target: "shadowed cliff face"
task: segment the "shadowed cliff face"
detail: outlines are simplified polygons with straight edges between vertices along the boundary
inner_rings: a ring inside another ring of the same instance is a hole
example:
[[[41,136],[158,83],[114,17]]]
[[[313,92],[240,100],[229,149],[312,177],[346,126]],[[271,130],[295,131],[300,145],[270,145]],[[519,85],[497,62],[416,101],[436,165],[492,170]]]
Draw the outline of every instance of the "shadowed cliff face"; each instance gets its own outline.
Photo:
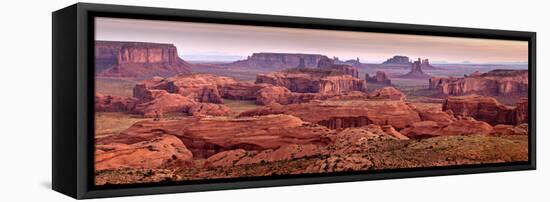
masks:
[[[158,76],[163,76],[172,75],[190,72],[191,65],[179,58],[177,54],[177,50],[175,46],[171,44],[145,43],[139,42],[125,42],[103,41],[96,41],[95,49],[96,75],[111,77],[135,77]]]
[[[461,116],[469,116],[474,118],[477,120],[481,120],[493,125],[500,124],[519,124],[527,122],[527,113],[528,105],[527,98],[521,98],[516,104],[516,106],[507,106],[500,103],[494,98],[490,97],[475,95],[467,95],[465,96],[449,96],[443,104],[443,111],[448,110],[453,111],[454,115]]]

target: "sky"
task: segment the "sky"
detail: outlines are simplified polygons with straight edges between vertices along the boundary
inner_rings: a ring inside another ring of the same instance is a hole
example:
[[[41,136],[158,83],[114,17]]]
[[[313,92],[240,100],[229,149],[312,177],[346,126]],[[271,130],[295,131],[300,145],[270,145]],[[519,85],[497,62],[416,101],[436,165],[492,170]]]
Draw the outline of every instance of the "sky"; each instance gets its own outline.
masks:
[[[321,54],[331,57],[336,56],[343,60],[360,58],[362,62],[381,62],[395,55],[403,55],[412,58],[428,58],[433,62],[461,63],[466,61],[472,63],[526,63],[528,59],[528,41],[518,41],[468,38],[413,35],[363,32],[308,29],[219,24],[207,23],[183,22],[110,18],[95,18],[95,32],[96,40],[149,42],[174,44],[177,48],[179,56],[187,60],[209,60],[232,61],[245,58],[253,53],[260,52],[301,53]]]

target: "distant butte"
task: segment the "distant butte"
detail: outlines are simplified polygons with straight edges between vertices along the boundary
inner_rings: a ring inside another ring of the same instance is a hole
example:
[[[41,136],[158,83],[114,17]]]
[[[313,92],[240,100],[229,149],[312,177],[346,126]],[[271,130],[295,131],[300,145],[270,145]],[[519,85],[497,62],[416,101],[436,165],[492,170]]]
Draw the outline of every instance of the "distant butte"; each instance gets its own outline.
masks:
[[[400,78],[419,79],[426,79],[431,78],[431,76],[423,72],[422,67],[423,66],[429,65],[428,61],[427,59],[423,60],[422,61],[419,57],[418,60],[412,63],[411,66],[411,71],[404,75],[399,76]],[[422,65],[424,64],[422,63],[428,63],[426,64]]]
[[[228,66],[239,67],[245,67],[257,69],[273,69],[278,70],[292,68],[317,67],[320,60],[325,59],[330,59],[326,56],[317,54],[287,53],[270,53],[263,52],[259,53],[254,53],[246,59],[237,61],[230,64]]]
[[[179,58],[176,47],[171,44],[135,42],[103,41],[95,41],[95,65],[96,75],[110,77],[137,77],[160,76],[169,76],[178,74],[189,73],[191,70],[191,65],[180,58]]]
[[[409,57],[405,56],[393,56],[393,57],[388,59],[384,62],[381,64],[386,65],[406,65],[411,64]]]

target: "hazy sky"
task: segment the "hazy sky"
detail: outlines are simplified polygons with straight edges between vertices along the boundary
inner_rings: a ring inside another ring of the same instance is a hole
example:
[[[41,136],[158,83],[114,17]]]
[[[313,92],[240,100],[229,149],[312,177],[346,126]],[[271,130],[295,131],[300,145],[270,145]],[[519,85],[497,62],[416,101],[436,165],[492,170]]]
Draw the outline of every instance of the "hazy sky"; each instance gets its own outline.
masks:
[[[195,60],[217,58],[228,60],[243,58],[256,52],[309,53],[323,54],[330,57],[336,56],[342,59],[353,59],[358,57],[363,61],[382,61],[395,55],[404,55],[413,58],[421,57],[428,58],[432,61],[488,63],[528,62],[528,43],[524,41],[499,40],[446,37],[394,34],[306,29],[214,24],[127,19],[107,18],[96,18],[96,40],[131,41],[166,43],[174,44],[178,50],[178,54],[187,59]]]

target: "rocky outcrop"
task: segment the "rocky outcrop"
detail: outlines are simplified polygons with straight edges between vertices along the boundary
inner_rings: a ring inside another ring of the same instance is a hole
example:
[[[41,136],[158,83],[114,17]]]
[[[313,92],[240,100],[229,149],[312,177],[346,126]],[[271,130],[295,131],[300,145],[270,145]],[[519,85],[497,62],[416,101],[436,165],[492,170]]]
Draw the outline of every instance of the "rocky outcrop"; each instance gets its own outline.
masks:
[[[310,157],[319,155],[321,151],[318,145],[312,144],[304,144],[300,145],[296,144],[289,144],[281,146],[277,149],[270,149],[264,150],[260,152],[245,156],[238,161],[233,164],[234,165],[261,164],[283,161],[295,160],[297,159]]]
[[[171,94],[167,93],[167,94],[157,97],[150,101],[141,103],[136,106],[133,112],[139,114],[143,115],[145,117],[161,117],[165,115],[163,114],[170,113],[186,113],[192,105],[196,105],[196,102],[184,96],[177,94]]]
[[[337,63],[340,64],[345,64],[350,65],[356,67],[360,67],[364,64],[362,63],[361,63],[360,59],[357,57],[356,59],[352,59]],[[338,60],[338,58],[334,58],[337,60]]]
[[[365,74],[365,80],[368,82],[366,83],[371,83],[385,85],[391,85],[391,81],[387,76],[385,72],[381,71],[377,71],[375,75],[371,77],[370,77],[368,73]]]
[[[165,76],[188,73],[191,71],[191,65],[183,60],[179,58],[176,47],[171,44],[148,43],[138,42],[99,41],[95,41],[95,63],[96,75],[100,76],[115,77],[142,77],[159,75],[160,76]]]
[[[396,130],[391,131],[391,126],[386,127],[390,133],[386,133],[380,126],[374,125],[368,125],[357,128],[348,128],[332,135],[333,140],[330,147],[338,150],[334,151],[321,145],[311,144],[306,144],[302,145],[296,144],[291,144],[282,146],[277,149],[270,149],[257,152],[239,149],[220,152],[208,158],[205,164],[206,167],[227,167],[243,165],[266,164],[276,162],[297,160],[307,158],[314,158],[329,155],[332,153],[342,153],[349,152],[350,148],[356,146],[363,146],[373,141],[386,140],[408,140],[408,138],[400,134]]]
[[[493,131],[493,127],[485,122],[472,120],[458,120],[446,125],[442,126],[436,122],[432,121],[424,121],[418,122],[411,124],[411,126],[399,131],[402,134],[412,139],[427,138],[439,136],[469,135],[488,135]]]
[[[448,110],[452,110],[455,116],[466,116],[475,118],[477,120],[484,121],[493,125],[500,124],[515,124],[519,122],[516,119],[516,107],[507,106],[499,103],[495,98],[477,95],[468,95],[466,96],[449,96],[443,105],[443,111]]]
[[[291,91],[284,87],[278,86],[271,86],[262,89],[257,92],[256,97],[256,103],[262,105],[268,105],[276,103],[281,104],[292,104],[295,99],[295,94],[298,94],[296,93],[292,93]]]
[[[255,100],[259,91],[264,88],[267,87],[272,86],[268,84],[257,84],[250,82],[239,82],[237,83],[233,83],[221,85],[218,89],[220,93],[220,94],[223,98],[237,100]]]
[[[117,96],[109,95],[105,95],[100,93],[96,93],[95,96],[94,103],[96,112],[102,111],[105,112],[128,112],[134,109],[135,105],[136,105],[137,99],[128,97]]]
[[[429,61],[429,59],[425,58],[427,59],[422,59],[421,64],[422,69],[437,69],[437,68],[431,65]]]
[[[527,97],[522,97],[516,104],[515,116],[515,120],[516,124],[527,123],[528,123],[529,119],[528,120],[529,110],[529,101]]]
[[[347,64],[334,64],[337,62],[333,59],[325,58],[322,58],[318,63],[317,67],[322,69],[326,69],[341,72],[341,73],[349,75],[355,78],[359,78],[359,72],[357,67]]]
[[[125,169],[96,172],[95,179],[96,185],[113,184],[127,184],[174,181],[204,180],[266,176],[274,176],[304,174],[323,174],[337,172],[350,172],[354,171],[371,172],[396,169],[466,165],[477,165],[491,163],[524,162],[529,160],[528,140],[527,136],[490,136],[480,135],[458,136],[442,136],[431,138],[407,140],[396,140],[372,133],[367,134],[355,133],[357,136],[356,141],[347,141],[342,137],[342,144],[320,147],[312,151],[320,154],[301,157],[301,153],[309,154],[310,148],[293,146],[281,149],[281,156],[273,150],[266,151],[263,155],[258,152],[243,151],[238,149],[225,151],[212,156],[202,165],[203,160],[197,161],[194,167],[189,167],[169,169]],[[252,161],[241,161],[246,158]],[[262,156],[268,157],[262,161]]]
[[[528,124],[524,123],[525,124],[515,125],[517,126],[509,125],[501,125],[501,124],[494,126],[494,128],[491,134],[489,135],[498,136],[508,136],[519,135],[523,135],[527,136],[528,134]]]
[[[321,69],[295,69],[287,71],[264,74],[258,74],[256,81],[257,85],[262,83],[285,87],[292,92],[305,93],[338,94],[351,91],[366,91],[366,81],[351,76],[338,73],[334,76],[334,71]]]
[[[260,105],[264,105],[279,104],[284,105],[300,103],[306,103],[315,100],[328,100],[326,99],[335,100],[344,100],[365,99],[366,97],[363,92],[355,91],[348,92],[340,94],[332,94],[310,93],[298,93],[292,92],[285,87],[277,86],[270,86],[261,89],[257,92],[256,97],[256,103]]]
[[[292,104],[283,106],[277,105],[264,107],[249,111],[244,112],[238,115],[242,117],[251,116],[258,116],[272,114],[286,114],[295,116],[305,121],[319,124],[331,129],[358,127],[371,124],[384,125],[390,125],[397,129],[402,129],[415,122],[421,121],[418,113],[402,101],[394,101],[390,100],[378,101],[356,100],[343,101],[333,100],[327,100],[298,104]]]
[[[123,142],[101,143],[96,145],[95,156],[95,170],[97,171],[113,169],[136,168],[160,168],[168,164],[172,164],[176,162],[184,163],[192,159],[193,155],[186,147],[181,140],[174,136],[170,135],[162,135],[151,139],[128,144]]]
[[[444,111],[443,112],[441,107],[436,108],[430,107],[417,107],[415,104],[414,109],[414,110],[418,112],[420,117],[422,121],[431,121],[435,122],[439,125],[441,126],[445,126],[457,120],[454,116],[453,111],[449,110]]]
[[[227,77],[200,73],[202,74],[193,74],[181,75],[165,78],[155,77],[149,80],[144,81],[135,86],[133,91],[135,97],[141,100],[147,101],[151,100],[165,93],[161,91],[166,91],[166,93],[179,94],[192,100],[198,102],[216,103],[219,104],[223,103],[222,96],[219,91],[219,87],[231,84],[236,84],[237,82],[231,78]]]
[[[422,62],[420,58],[418,58],[418,60],[412,63],[411,66],[411,71],[406,74],[399,76],[399,78],[418,79],[427,79],[431,77],[431,76],[423,72],[422,67]]]
[[[160,77],[156,76],[158,77],[152,77],[151,79],[145,80],[140,83],[136,84],[133,89],[133,97],[137,98],[138,99],[142,102],[147,102],[152,100],[163,95],[168,94],[168,91],[167,91],[163,89],[156,89],[158,84],[164,81],[164,78]]]
[[[196,96],[197,100],[197,101],[202,102],[211,103],[215,103],[222,104],[223,102],[222,97],[219,92],[217,86],[204,86],[198,93]]]
[[[357,68],[349,65],[343,64],[339,64],[341,65],[333,65],[328,67],[324,67],[324,68],[334,70],[339,71],[343,73],[351,76],[355,78],[359,78],[359,72]]]
[[[230,108],[224,105],[209,103],[198,103],[193,105],[188,109],[187,114],[193,116],[226,116],[230,114],[231,110]]]
[[[296,117],[287,115],[271,115],[269,116],[238,118],[190,118],[179,120],[145,121],[139,122],[117,135],[110,136],[96,140],[97,144],[112,143],[120,143],[131,144],[142,141],[148,140],[161,135],[172,135],[176,136],[183,141],[187,148],[191,150],[195,158],[206,158],[225,150],[243,149],[249,151],[259,151],[269,149],[276,149],[282,146],[290,144],[305,145],[305,144],[326,145],[331,141],[327,136],[331,131],[321,126],[309,124]]]
[[[406,96],[402,92],[397,89],[393,87],[384,87],[379,89],[378,89],[373,92],[368,94],[367,97],[367,98],[372,99],[381,99],[398,100],[402,101],[404,100]]]
[[[463,78],[449,77],[432,77],[429,82],[429,88],[437,91],[442,94],[449,95],[463,95],[470,94],[491,95],[495,96],[500,95],[505,96],[514,95],[527,96],[528,92],[528,70],[493,70],[489,72],[481,74],[473,74]]]
[[[246,59],[247,60],[242,60],[229,64],[229,66],[242,67],[258,69],[280,70],[283,69],[294,68],[317,67],[320,60],[325,58],[328,59],[326,56],[317,54],[311,54],[289,53],[253,53],[253,54]]]
[[[147,117],[160,118],[167,114],[172,113],[177,113],[195,116],[209,115],[214,116],[224,116],[230,114],[230,109],[223,105],[208,103],[202,103],[194,101],[189,98],[179,94],[169,93],[158,97],[150,101],[137,104],[133,112]]]
[[[249,155],[249,154],[246,150],[242,149],[238,149],[234,150],[222,151],[207,158],[205,163],[204,166],[207,167],[228,167],[233,166],[243,158]]]
[[[384,62],[381,64],[390,65],[396,65],[394,64],[403,65],[408,65],[410,64],[410,60],[409,57],[405,56],[393,56],[393,57],[388,59]]]

